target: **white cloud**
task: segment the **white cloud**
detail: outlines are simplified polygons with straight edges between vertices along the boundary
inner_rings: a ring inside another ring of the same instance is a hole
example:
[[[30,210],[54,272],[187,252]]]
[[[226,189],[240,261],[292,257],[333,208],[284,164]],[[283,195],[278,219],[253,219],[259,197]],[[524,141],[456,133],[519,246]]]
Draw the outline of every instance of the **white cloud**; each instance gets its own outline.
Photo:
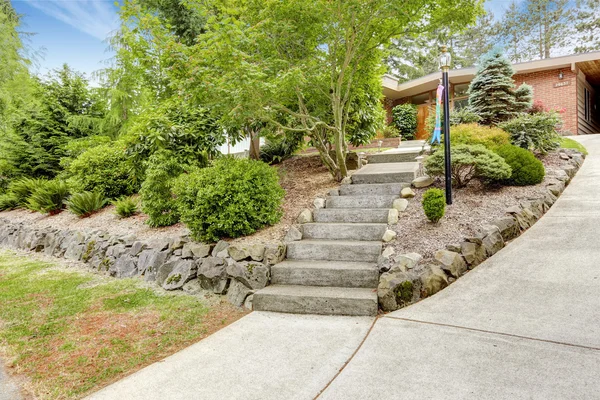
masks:
[[[107,38],[109,34],[118,28],[119,22],[112,0],[24,0],[30,5],[38,9],[47,15],[68,24],[77,29],[96,38],[103,40]]]

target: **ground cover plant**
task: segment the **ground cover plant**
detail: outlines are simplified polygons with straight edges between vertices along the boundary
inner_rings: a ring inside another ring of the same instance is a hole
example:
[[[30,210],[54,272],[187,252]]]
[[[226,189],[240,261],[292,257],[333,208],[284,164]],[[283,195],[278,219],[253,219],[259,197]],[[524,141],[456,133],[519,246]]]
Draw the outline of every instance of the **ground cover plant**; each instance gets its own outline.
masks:
[[[55,214],[59,212],[64,208],[66,199],[69,195],[70,191],[67,184],[63,181],[59,180],[51,180],[44,183],[33,191],[29,197],[27,207],[32,210],[47,214]]]
[[[115,213],[121,218],[126,218],[130,217],[134,215],[138,212],[138,201],[134,197],[130,196],[113,201],[113,205],[115,206]]]
[[[15,372],[28,376],[30,383],[29,389],[40,399],[57,399],[80,398],[112,381],[171,354],[203,338],[240,317],[244,314],[227,303],[206,304],[193,297],[161,293],[142,286],[139,280],[131,279],[114,280],[78,270],[0,250],[0,353],[5,361],[9,362]]]
[[[79,217],[82,218],[88,217],[101,209],[108,204],[109,200],[100,192],[84,192],[80,193],[76,193],[70,196],[66,203],[68,210]]]

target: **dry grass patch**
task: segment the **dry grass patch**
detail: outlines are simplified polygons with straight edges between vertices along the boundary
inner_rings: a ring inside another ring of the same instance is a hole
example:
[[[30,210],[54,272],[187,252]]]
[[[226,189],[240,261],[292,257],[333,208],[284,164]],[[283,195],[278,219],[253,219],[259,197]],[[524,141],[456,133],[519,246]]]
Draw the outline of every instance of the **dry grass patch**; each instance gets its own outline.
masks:
[[[14,373],[26,375],[30,391],[40,399],[64,399],[79,398],[146,365],[161,359],[201,339],[240,318],[244,313],[226,302],[208,305],[191,296],[159,292],[141,285],[140,281],[133,279],[117,280],[107,279],[98,284],[88,285],[99,278],[91,273],[56,268],[52,263],[34,260],[6,252],[0,252],[0,321],[0,351]]]

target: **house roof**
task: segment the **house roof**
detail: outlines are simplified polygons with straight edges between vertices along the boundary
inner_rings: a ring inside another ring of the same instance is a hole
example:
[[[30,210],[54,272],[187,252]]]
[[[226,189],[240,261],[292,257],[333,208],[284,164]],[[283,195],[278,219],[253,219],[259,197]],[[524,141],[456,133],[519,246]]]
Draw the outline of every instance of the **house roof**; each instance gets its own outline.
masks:
[[[578,66],[585,72],[584,68],[589,68],[593,65],[600,66],[600,51],[587,53],[558,57],[513,64],[516,74],[528,73],[565,68],[575,71]],[[400,83],[398,79],[390,74],[383,77],[383,93],[385,97],[393,100],[418,94],[433,90],[437,87],[441,74],[437,72],[406,82]],[[474,77],[476,72],[476,66],[471,68],[457,69],[449,71],[449,81],[454,84],[467,83],[471,81]]]

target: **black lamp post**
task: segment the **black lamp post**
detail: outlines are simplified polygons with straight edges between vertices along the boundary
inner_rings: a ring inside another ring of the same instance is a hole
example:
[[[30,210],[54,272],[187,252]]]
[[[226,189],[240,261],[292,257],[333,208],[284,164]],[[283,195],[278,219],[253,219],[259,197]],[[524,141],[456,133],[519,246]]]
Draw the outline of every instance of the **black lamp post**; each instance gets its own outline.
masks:
[[[452,205],[452,185],[451,170],[450,119],[449,94],[449,82],[448,73],[451,62],[451,56],[446,46],[442,46],[442,53],[439,61],[439,65],[442,71],[442,84],[444,88],[443,97],[443,110],[444,116],[443,125],[445,156],[445,187],[446,205]]]

